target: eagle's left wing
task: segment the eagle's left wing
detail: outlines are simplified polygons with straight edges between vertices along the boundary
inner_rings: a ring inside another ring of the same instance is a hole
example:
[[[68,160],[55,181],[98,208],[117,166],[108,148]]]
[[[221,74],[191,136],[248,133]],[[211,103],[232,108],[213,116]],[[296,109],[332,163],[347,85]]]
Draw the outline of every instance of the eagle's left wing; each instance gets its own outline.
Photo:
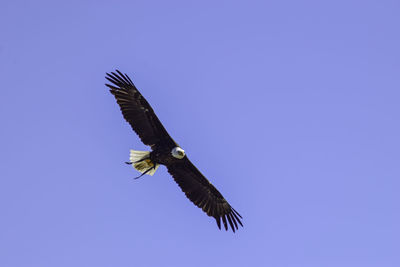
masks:
[[[161,143],[169,145],[172,149],[176,145],[158,118],[150,105],[147,101],[141,94],[128,76],[117,70],[115,72],[107,73],[106,79],[113,84],[106,84],[106,86],[110,88],[110,92],[114,95],[125,119],[140,138],[145,145],[149,145],[153,148]]]
[[[222,195],[203,175],[192,163],[186,156],[181,161],[167,166],[168,171],[185,194],[193,203],[204,211],[208,215],[215,218],[218,226],[221,230],[221,218],[226,230],[228,229],[228,222],[234,233],[237,228],[239,223],[242,227],[243,226],[240,220],[241,216],[237,211],[232,208]]]

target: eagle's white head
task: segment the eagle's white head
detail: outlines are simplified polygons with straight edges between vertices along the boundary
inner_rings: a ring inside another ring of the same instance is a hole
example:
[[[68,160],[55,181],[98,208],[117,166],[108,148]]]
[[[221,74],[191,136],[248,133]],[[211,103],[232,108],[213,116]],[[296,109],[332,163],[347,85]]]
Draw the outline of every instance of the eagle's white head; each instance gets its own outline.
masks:
[[[185,157],[185,152],[182,148],[178,147],[175,147],[171,152],[172,156],[178,159],[181,159]]]

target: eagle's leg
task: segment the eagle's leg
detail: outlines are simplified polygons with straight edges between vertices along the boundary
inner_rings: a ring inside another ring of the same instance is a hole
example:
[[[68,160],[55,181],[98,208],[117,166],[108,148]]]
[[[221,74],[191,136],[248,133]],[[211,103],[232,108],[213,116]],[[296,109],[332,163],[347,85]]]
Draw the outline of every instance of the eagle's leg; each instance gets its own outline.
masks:
[[[144,158],[134,162],[124,162],[129,165],[137,163],[144,161],[148,159],[150,159],[150,157],[145,157],[147,158]]]
[[[134,179],[138,179],[144,175],[146,174],[153,169],[155,169],[156,165],[154,164],[155,165],[151,167],[144,172],[139,176],[134,178]]]
[[[147,158],[144,158],[134,162],[124,162],[129,165],[137,163],[150,159],[150,157],[145,157]]]

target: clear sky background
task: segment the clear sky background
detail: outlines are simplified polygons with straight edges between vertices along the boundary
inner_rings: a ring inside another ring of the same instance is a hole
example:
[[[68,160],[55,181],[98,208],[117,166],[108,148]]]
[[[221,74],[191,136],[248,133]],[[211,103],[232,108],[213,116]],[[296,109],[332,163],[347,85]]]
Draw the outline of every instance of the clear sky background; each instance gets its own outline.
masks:
[[[289,267],[370,266],[383,267],[400,266],[400,30],[400,1],[47,1],[4,1],[0,2],[0,212],[0,267],[207,266],[260,266]],[[236,233],[219,231],[214,220],[190,203],[162,166],[153,177],[132,180],[138,173],[123,163],[129,159],[129,148],[146,149],[124,120],[115,101],[104,85],[104,74],[116,68],[127,73],[150,103],[169,132],[186,151],[190,158],[243,216],[244,227]]]

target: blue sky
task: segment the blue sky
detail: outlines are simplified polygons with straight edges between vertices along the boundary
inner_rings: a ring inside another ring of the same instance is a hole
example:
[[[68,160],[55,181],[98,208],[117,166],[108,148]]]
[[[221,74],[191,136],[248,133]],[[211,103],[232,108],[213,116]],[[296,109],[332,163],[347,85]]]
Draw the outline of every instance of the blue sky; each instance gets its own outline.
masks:
[[[400,266],[400,198],[399,193],[400,163],[400,45],[398,1],[85,1],[1,1],[0,6],[0,119],[2,123],[0,137],[0,265],[9,267],[84,266],[271,266],[277,267],[312,266]],[[128,74],[153,107],[163,124],[192,160],[243,217],[244,228],[235,233],[219,231],[214,221],[189,202],[163,167],[154,175],[132,180],[138,173],[123,163],[129,159],[129,149],[147,149],[124,121],[117,105],[105,86],[104,74],[117,68]]]

